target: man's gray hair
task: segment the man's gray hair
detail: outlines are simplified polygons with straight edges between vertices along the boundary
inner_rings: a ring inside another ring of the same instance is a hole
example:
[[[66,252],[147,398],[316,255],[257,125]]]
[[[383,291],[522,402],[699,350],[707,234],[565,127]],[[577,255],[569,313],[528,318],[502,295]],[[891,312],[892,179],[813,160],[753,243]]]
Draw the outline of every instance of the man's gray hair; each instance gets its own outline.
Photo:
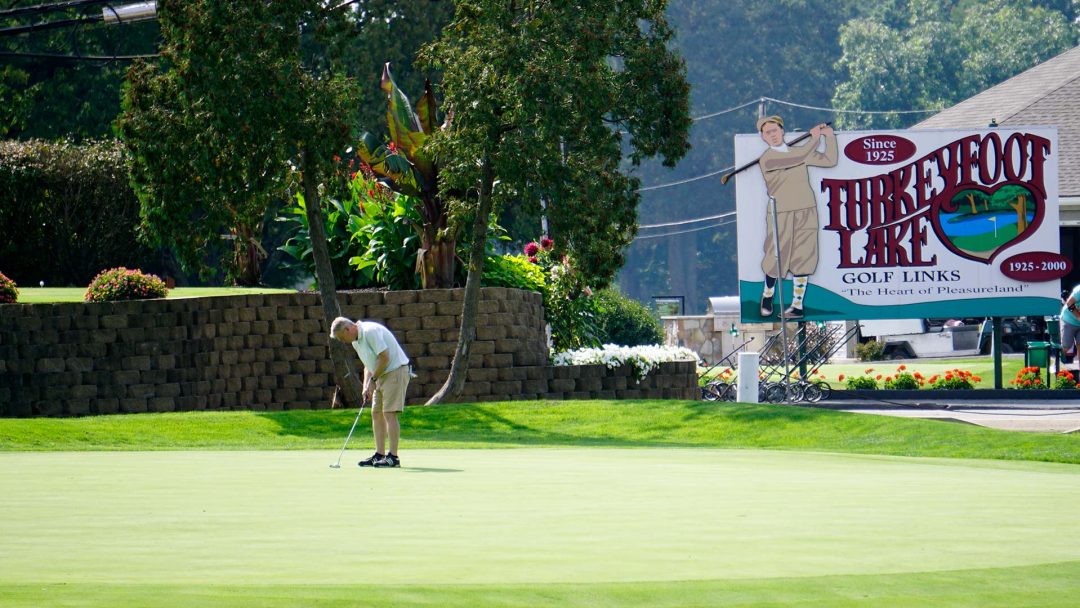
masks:
[[[356,322],[344,317],[338,317],[331,323],[330,334],[331,338],[337,338],[338,334],[347,326],[357,326]]]

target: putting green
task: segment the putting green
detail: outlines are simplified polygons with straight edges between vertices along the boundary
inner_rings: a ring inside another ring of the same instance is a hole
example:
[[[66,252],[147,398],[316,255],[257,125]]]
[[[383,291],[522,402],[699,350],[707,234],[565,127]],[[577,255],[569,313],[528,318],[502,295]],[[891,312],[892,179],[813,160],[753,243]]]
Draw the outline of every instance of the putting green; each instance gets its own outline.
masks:
[[[398,470],[357,469],[358,452],[347,453],[341,469],[329,469],[336,451],[0,453],[0,588],[30,584],[351,585],[421,585],[651,582],[883,574],[1017,567],[1080,560],[1080,529],[1073,516],[1080,501],[1080,467],[1067,465],[713,449],[514,449],[506,450],[417,450],[404,452],[405,468]]]

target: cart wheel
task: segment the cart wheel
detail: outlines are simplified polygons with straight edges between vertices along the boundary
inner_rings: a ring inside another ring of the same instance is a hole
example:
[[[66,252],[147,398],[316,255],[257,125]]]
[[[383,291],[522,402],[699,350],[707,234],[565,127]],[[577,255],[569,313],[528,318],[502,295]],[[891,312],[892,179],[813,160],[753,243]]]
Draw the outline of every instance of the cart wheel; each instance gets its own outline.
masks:
[[[814,383],[810,383],[804,386],[803,395],[804,400],[810,403],[818,403],[822,398],[823,394],[820,386]]]
[[[783,402],[787,392],[786,388],[783,384],[775,383],[769,386],[766,390],[766,400],[771,403],[778,403]]]
[[[820,390],[821,395],[820,400],[826,400],[830,398],[832,391],[831,385],[824,381],[818,381],[813,384]]]

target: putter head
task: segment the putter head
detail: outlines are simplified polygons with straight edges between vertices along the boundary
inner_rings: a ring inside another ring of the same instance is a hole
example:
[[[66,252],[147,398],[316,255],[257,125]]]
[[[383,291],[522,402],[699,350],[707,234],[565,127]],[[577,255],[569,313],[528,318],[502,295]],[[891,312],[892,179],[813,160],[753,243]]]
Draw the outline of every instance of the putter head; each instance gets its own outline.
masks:
[[[333,469],[338,469],[340,468],[340,464],[332,464],[328,466]]]

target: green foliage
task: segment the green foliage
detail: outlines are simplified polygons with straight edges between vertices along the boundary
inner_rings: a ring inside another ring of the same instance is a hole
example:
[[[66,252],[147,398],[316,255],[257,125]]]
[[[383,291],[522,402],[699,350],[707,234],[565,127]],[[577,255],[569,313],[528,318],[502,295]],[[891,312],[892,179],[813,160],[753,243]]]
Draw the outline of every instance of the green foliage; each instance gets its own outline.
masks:
[[[132,270],[122,267],[102,271],[91,282],[86,292],[85,298],[86,302],[108,302],[160,298],[166,297],[167,291],[165,283],[156,275],[146,274],[138,270]]]
[[[887,378],[883,384],[883,388],[890,390],[918,390],[921,386],[919,381],[912,373],[902,372]]]
[[[605,287],[623,262],[623,251],[635,233],[638,179],[626,176],[622,163],[624,146],[631,164],[659,154],[671,166],[688,150],[689,92],[683,60],[668,47],[674,36],[664,13],[665,1],[592,0],[582,3],[507,3],[490,0],[458,1],[454,19],[438,41],[424,48],[420,56],[429,67],[443,71],[444,110],[454,118],[451,127],[432,136],[432,157],[439,159],[442,187],[451,191],[491,193],[497,208],[513,205],[537,210],[542,196],[550,202],[548,215],[552,234],[572,257],[587,285]],[[471,197],[460,202],[469,208],[478,204]]]
[[[437,80],[438,73],[422,73],[413,66],[417,52],[421,46],[437,38],[440,30],[453,16],[455,3],[444,0],[355,0],[354,9],[327,12],[306,44],[307,61],[334,73],[343,74],[356,80],[360,91],[364,93],[364,103],[358,105],[357,119],[362,131],[372,132],[378,142],[388,136],[384,98],[377,94],[385,64],[393,65],[395,80],[405,91],[423,91],[427,75]]]
[[[1065,15],[1056,10],[1017,0],[994,0],[986,2],[929,2],[925,0],[908,0],[896,3],[895,11],[850,21],[840,29],[840,44],[844,52],[836,65],[844,74],[833,99],[834,106],[843,109],[881,110],[948,107],[1072,47],[1077,41],[1076,31]],[[925,115],[872,114],[840,114],[836,120],[841,128],[880,128],[905,126]]]
[[[34,285],[43,280],[50,285],[86,285],[101,268],[120,265],[143,266],[152,258],[152,252],[138,243],[134,227],[138,223],[139,204],[129,186],[122,148],[114,139],[76,144],[64,141],[53,142],[35,140],[26,142],[0,141],[0,235],[0,257],[8,274],[19,283]]]
[[[1078,384],[1074,375],[1069,371],[1064,369],[1057,372],[1053,386],[1054,389],[1069,389],[1069,390],[1078,388]]]
[[[545,292],[545,277],[543,271],[534,263],[530,262],[525,255],[490,255],[485,262],[483,274],[483,286],[500,287],[508,287],[540,292]]]
[[[361,172],[357,172],[349,179],[345,192],[338,197],[324,196],[323,215],[333,273],[338,288],[360,288],[381,286],[399,290],[416,289],[420,281],[414,270],[420,242],[416,235],[419,219],[416,213],[414,199],[395,194]],[[280,249],[294,258],[309,275],[315,275],[315,262],[313,257],[304,197],[298,193],[293,203],[278,220],[295,224],[295,234]]]
[[[544,278],[543,287],[545,320],[551,327],[552,347],[556,353],[601,345],[602,328],[592,290],[585,284],[582,276],[569,256],[558,256],[554,241],[545,237],[539,243],[531,242],[526,245],[524,252],[527,262],[536,266]]]
[[[599,326],[598,337],[601,343],[631,346],[660,344],[664,342],[663,329],[655,314],[647,307],[636,301],[626,297],[613,288],[607,288],[596,293],[593,299]]]
[[[876,378],[869,375],[865,375],[863,376],[854,376],[849,378],[846,383],[847,390],[876,390],[878,387],[878,382]]]
[[[933,389],[946,390],[974,389],[976,384],[981,382],[981,378],[974,375],[968,370],[954,369],[942,373],[931,376],[928,381],[929,388]]]
[[[1043,382],[1041,368],[1032,366],[1021,368],[1011,383],[1016,389],[1042,389],[1049,388]],[[1059,378],[1059,384],[1061,383]]]
[[[19,291],[16,283],[0,272],[0,304],[6,304],[15,303],[18,301]]]
[[[421,255],[418,261],[422,286],[426,288],[446,288],[454,286],[456,235],[450,224],[449,208],[440,191],[438,176],[438,164],[424,147],[428,138],[438,127],[436,102],[430,82],[425,83],[425,90],[414,111],[407,98],[394,82],[387,63],[383,73],[381,88],[387,96],[386,120],[389,131],[389,142],[382,146],[372,133],[365,133],[358,144],[357,155],[369,170],[382,177],[392,190],[414,198],[417,213],[422,219],[420,234],[421,240]]]
[[[855,352],[860,361],[875,361],[883,359],[884,344],[874,339],[856,345]]]
[[[301,63],[299,29],[305,18],[320,11],[323,5],[315,0],[284,0],[266,3],[163,0],[157,5],[162,34],[161,59],[156,63],[136,62],[129,71],[119,128],[132,159],[131,176],[140,201],[143,234],[150,243],[169,243],[185,267],[208,273],[206,251],[222,251],[228,276],[241,285],[258,282],[262,250],[258,240],[265,211],[275,198],[283,196],[289,184],[289,165],[306,149],[315,166],[301,168],[315,175],[325,173],[333,153],[344,148],[350,135],[350,108],[355,107],[355,92],[348,82],[339,77],[318,77],[305,71]]]
[[[83,23],[75,27],[39,30],[23,35],[2,37],[2,51],[18,53],[42,53],[61,57],[27,57],[5,56],[0,67],[0,138],[86,141],[111,137],[113,123],[120,110],[120,93],[127,61],[66,61],[63,56],[104,56],[155,53],[159,29],[157,21],[149,20],[116,26]],[[5,26],[83,17],[94,12],[101,16],[102,7],[61,7],[69,2],[47,2],[53,9],[45,16],[33,13],[3,20]],[[42,5],[39,0],[12,0],[4,3],[4,9]]]

